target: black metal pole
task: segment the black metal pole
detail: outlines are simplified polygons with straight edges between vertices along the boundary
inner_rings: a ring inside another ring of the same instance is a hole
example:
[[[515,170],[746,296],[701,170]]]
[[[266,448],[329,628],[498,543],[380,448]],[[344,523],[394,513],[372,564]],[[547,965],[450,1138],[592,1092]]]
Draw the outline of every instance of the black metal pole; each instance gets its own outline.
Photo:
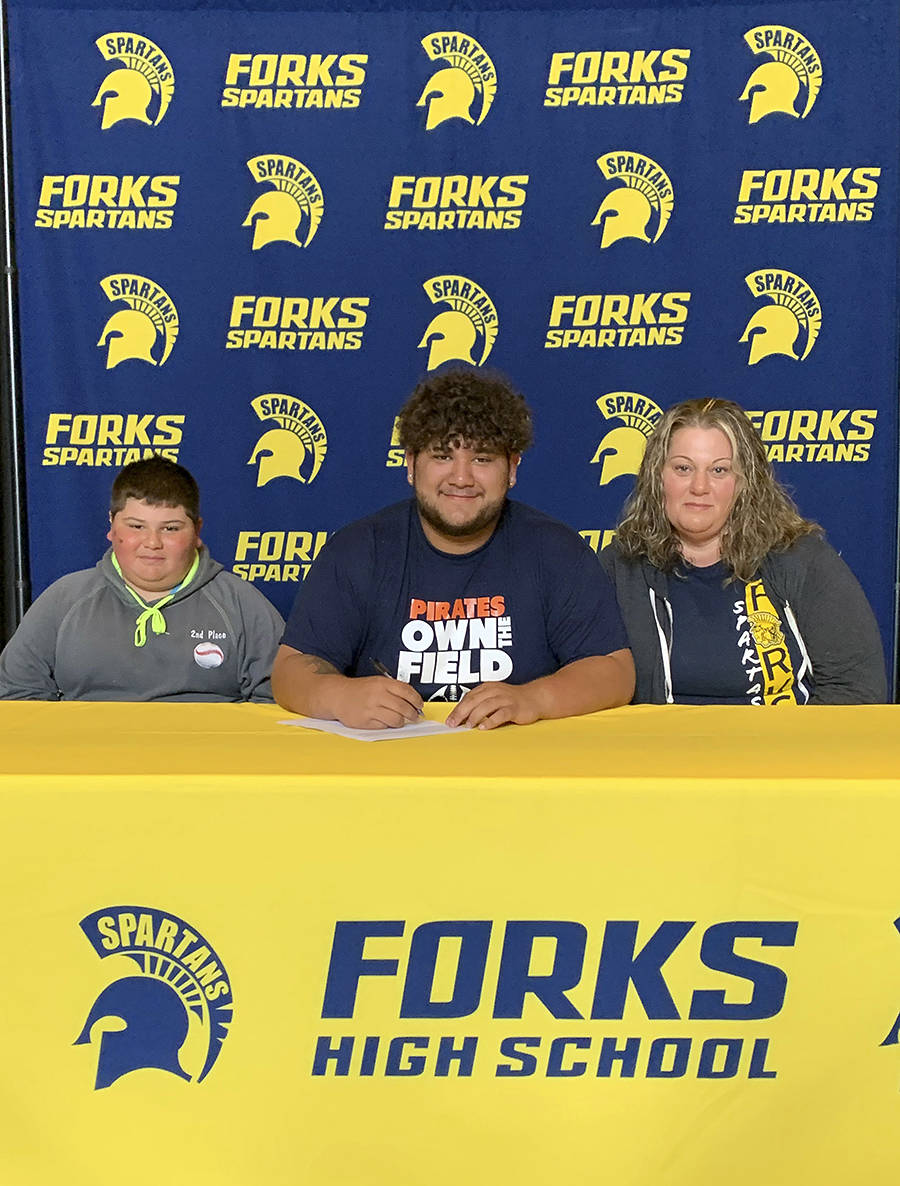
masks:
[[[24,432],[19,359],[18,326],[18,293],[14,235],[11,141],[11,103],[9,79],[9,44],[6,0],[0,0],[0,129],[2,160],[0,226],[2,241],[2,294],[0,298],[0,544],[2,560],[0,571],[0,643],[5,643],[17,626],[30,602],[25,491]]]

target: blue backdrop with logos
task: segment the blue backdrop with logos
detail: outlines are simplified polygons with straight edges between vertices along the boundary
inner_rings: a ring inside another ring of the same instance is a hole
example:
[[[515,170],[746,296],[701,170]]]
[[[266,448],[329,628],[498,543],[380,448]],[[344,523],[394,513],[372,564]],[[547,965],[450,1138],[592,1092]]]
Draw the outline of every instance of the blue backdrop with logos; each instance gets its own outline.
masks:
[[[57,6],[19,1],[9,4],[14,166],[33,593],[66,571],[91,565],[104,548],[107,487],[120,464],[157,449],[189,466],[203,490],[204,538],[215,557],[256,583],[285,612],[316,551],[337,526],[407,493],[392,418],[420,375],[455,360],[501,368],[521,387],[536,411],[536,445],[520,470],[519,496],[574,525],[597,547],[609,538],[658,410],[692,395],[735,397],[751,412],[782,478],[858,574],[878,616],[889,656],[894,644],[897,486],[898,0],[844,6],[833,2],[584,7],[483,4],[444,11],[347,4],[339,14],[276,4]]]

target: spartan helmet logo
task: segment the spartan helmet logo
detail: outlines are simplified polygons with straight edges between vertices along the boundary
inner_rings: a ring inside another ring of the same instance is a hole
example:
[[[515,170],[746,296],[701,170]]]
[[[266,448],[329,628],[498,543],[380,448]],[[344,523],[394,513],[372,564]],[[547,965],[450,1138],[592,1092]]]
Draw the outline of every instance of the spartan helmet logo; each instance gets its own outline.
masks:
[[[128,69],[122,68],[113,71],[104,79],[92,103],[94,107],[103,107],[101,129],[105,130],[122,120],[134,119],[151,126],[153,121],[146,115],[153,93],[150,83],[141,73]]]
[[[254,230],[252,249],[257,250],[268,243],[280,241],[291,243],[299,247],[304,246],[298,239],[296,233],[302,219],[303,212],[293,197],[288,193],[276,190],[267,192],[259,196],[253,203],[242,225],[243,227],[253,226]]]
[[[749,625],[754,642],[760,647],[766,649],[785,644],[780,620],[776,614],[765,611],[756,611],[749,614]]]
[[[139,360],[155,366],[164,364],[172,350],[179,331],[178,315],[174,305],[166,292],[152,281],[140,275],[117,273],[104,278],[99,284],[110,302],[123,303],[128,307],[117,309],[106,322],[96,346],[107,348],[106,369],[113,369],[125,360]],[[163,343],[158,359],[152,355],[160,338]]]
[[[121,362],[127,359],[142,360],[154,366],[158,365],[151,353],[157,338],[157,329],[150,317],[136,309],[125,309],[114,313],[106,322],[97,345],[107,347],[106,369],[113,369]]]
[[[795,72],[790,66],[780,62],[768,62],[759,66],[752,72],[740,97],[740,101],[750,100],[749,124],[753,124],[773,112],[781,112],[797,119],[798,113],[793,106],[800,91],[800,81]]]
[[[434,315],[417,346],[421,349],[429,349],[427,370],[431,371],[448,361],[460,361],[476,366],[483,365],[490,353],[499,329],[496,308],[487,293],[476,283],[462,276],[445,275],[432,278],[422,285],[433,304],[444,304],[449,307]],[[480,337],[482,344],[479,358],[475,358],[475,349]]]
[[[800,333],[800,324],[792,311],[785,306],[769,305],[756,311],[749,320],[740,341],[750,343],[750,351],[748,365],[753,365],[763,358],[775,354],[781,354],[798,361],[795,345]]]
[[[493,101],[497,89],[496,72],[493,62],[481,45],[471,37],[458,32],[438,32],[423,38],[421,44],[431,61],[443,60],[451,64],[434,73],[424,87],[416,105],[426,109],[426,131],[430,131],[447,120],[458,118],[473,126],[482,124]],[[473,119],[472,108],[478,95],[482,100],[477,116]]]
[[[95,912],[82,920],[81,927],[99,957],[127,956],[139,970],[114,980],[97,997],[74,1044],[87,1045],[99,1039],[95,1090],[108,1087],[130,1072],[147,1068],[165,1071],[187,1081],[202,1081],[217,1060],[232,1018],[232,996],[225,970],[215,952],[194,927],[153,907],[118,906]],[[183,1064],[194,1065],[194,1074],[188,1072]]]
[[[269,154],[253,158],[246,163],[255,180],[268,182],[273,188],[257,196],[241,226],[253,228],[252,251],[274,242],[284,242],[300,247],[308,246],[315,234],[324,213],[324,196],[316,177],[299,160],[279,154]],[[305,239],[298,238],[298,231],[305,218]]]
[[[770,301],[755,311],[749,320],[740,339],[742,343],[750,342],[748,365],[754,365],[762,359],[771,355],[779,354],[802,362],[809,354],[820,332],[822,319],[821,309],[817,296],[803,279],[788,271],[777,269],[763,269],[748,275],[745,280],[754,297],[766,298]],[[805,340],[802,354],[797,353],[796,345],[802,333]]]
[[[603,416],[610,420],[619,420],[623,423],[607,432],[599,443],[590,463],[601,463],[599,485],[606,485],[619,476],[637,475],[648,439],[663,410],[653,400],[633,392],[613,392],[598,398],[596,403]]]
[[[324,460],[327,449],[327,438],[323,424],[315,412],[307,405],[294,397],[275,393],[259,396],[250,403],[260,419],[274,421],[278,426],[267,430],[258,440],[248,461],[249,465],[258,464],[257,487],[261,487],[276,478],[287,477],[306,485],[314,480]]]
[[[657,242],[668,223],[674,204],[673,189],[668,175],[650,158],[637,153],[621,152],[610,152],[596,160],[606,179],[620,184],[604,197],[590,225],[603,227],[600,246],[602,250],[623,238],[635,238],[646,243]],[[649,224],[655,217],[656,225],[652,241],[647,232]]]
[[[806,118],[815,102],[822,84],[822,64],[819,55],[800,33],[783,26],[765,25],[753,28],[744,35],[745,41],[754,54],[764,54],[772,59],[757,66],[751,74],[740,97],[740,101],[750,101],[748,122],[752,125],[770,114],[781,113],[794,118]],[[798,112],[795,105],[802,88],[805,89],[806,99],[804,109]]]
[[[653,212],[650,203],[643,193],[635,189],[623,187],[611,191],[603,200],[591,225],[602,225],[601,249],[623,238],[636,238],[646,243],[652,242],[645,231]]]
[[[259,464],[257,486],[261,487],[277,477],[290,477],[302,483],[307,482],[300,472],[306,457],[306,448],[298,435],[287,428],[274,428],[264,433],[255,446],[248,464]]]
[[[98,38],[95,43],[105,60],[123,62],[122,66],[109,72],[100,85],[91,106],[102,108],[101,130],[105,130],[124,120],[135,120],[150,126],[157,126],[164,117],[174,93],[174,75],[170,61],[159,47],[147,38],[133,33],[111,33]]]
[[[180,1065],[178,1054],[188,1035],[190,1020],[178,993],[162,981],[146,976],[132,976],[115,982],[104,989],[92,1007],[75,1044],[91,1044],[94,1025],[108,1018],[125,1021],[125,1029],[103,1030],[100,1040],[95,1089],[106,1088],[129,1072],[148,1067],[167,1071],[189,1081],[190,1077]]]
[[[475,122],[469,113],[476,94],[475,84],[465,71],[454,67],[448,67],[438,71],[426,84],[416,106],[427,108],[426,130],[430,131],[441,123],[452,118],[460,118],[474,127]]]
[[[472,353],[478,337],[478,332],[473,322],[465,313],[452,310],[447,310],[436,315],[429,324],[417,348],[429,349],[427,369],[432,371],[447,361],[457,360],[477,365]]]

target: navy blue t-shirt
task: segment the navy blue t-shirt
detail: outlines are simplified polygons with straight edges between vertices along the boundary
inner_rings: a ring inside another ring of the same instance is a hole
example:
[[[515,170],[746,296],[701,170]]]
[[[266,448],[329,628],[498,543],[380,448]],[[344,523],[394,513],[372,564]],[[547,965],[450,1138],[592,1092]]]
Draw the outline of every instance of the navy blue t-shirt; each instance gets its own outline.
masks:
[[[507,501],[492,537],[477,550],[461,555],[441,552],[426,540],[413,499],[387,508],[338,532],[320,553],[297,596],[282,641],[293,649],[323,658],[345,675],[375,675],[372,659],[380,660],[396,678],[412,684],[426,700],[457,700],[466,689],[490,680],[521,684],[553,672],[578,659],[610,653],[628,646],[612,587],[595,554],[571,528],[523,504]]]
[[[720,704],[806,703],[813,685],[809,665],[788,622],[782,621],[760,581],[723,583],[731,572],[722,561],[707,567],[688,566],[675,572],[668,581],[668,598],[672,613],[672,638],[671,661],[673,696],[675,703]]]

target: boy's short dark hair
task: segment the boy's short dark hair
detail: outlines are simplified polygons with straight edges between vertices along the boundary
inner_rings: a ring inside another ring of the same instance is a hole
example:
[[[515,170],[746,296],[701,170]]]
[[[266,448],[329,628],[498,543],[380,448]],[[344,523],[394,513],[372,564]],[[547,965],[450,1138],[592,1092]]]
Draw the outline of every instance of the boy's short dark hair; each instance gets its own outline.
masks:
[[[143,501],[153,506],[183,507],[189,518],[196,523],[199,518],[199,491],[196,481],[186,468],[159,455],[154,456],[126,464],[116,476],[112,485],[110,500],[110,516],[114,515],[123,509],[129,499]]]
[[[524,399],[500,372],[456,368],[427,378],[420,382],[400,412],[398,418],[398,433],[401,446],[415,455],[434,444],[444,447],[457,444],[509,454],[521,453],[531,445],[533,438],[531,413]]]

